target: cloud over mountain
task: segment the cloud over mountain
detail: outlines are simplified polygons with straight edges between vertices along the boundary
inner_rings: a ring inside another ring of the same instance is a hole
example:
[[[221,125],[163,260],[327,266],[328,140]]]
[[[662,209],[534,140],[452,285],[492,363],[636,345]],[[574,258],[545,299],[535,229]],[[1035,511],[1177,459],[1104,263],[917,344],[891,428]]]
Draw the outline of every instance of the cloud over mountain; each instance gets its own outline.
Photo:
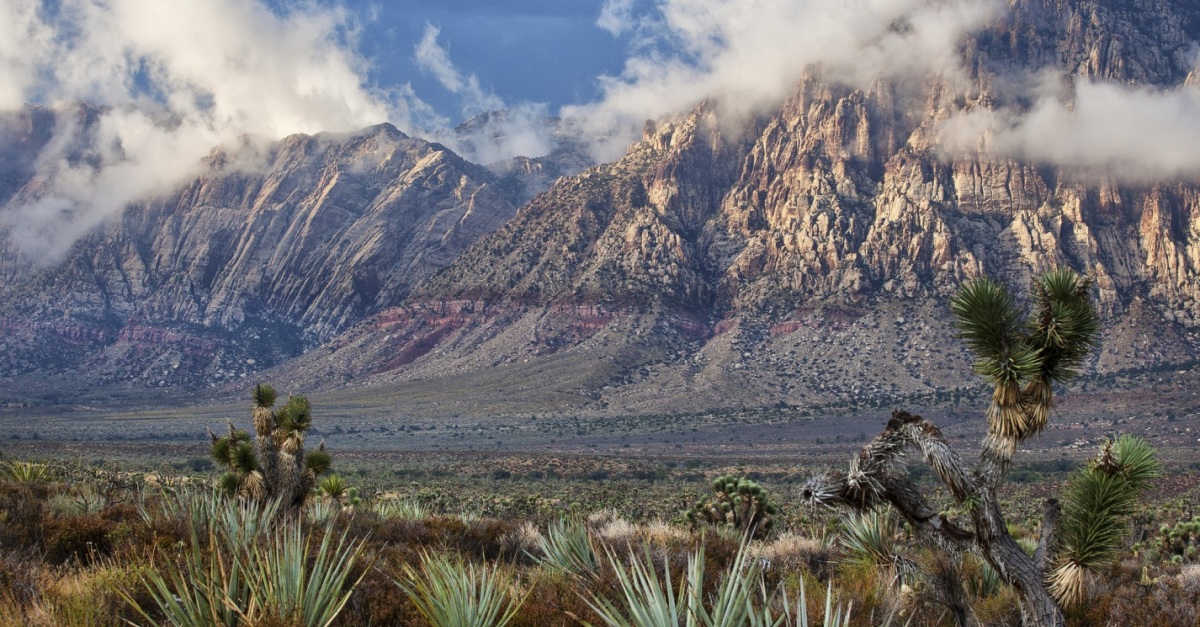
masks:
[[[212,147],[248,133],[272,140],[296,132],[348,131],[390,119],[405,126],[410,116],[402,96],[372,90],[362,80],[365,60],[353,53],[354,22],[345,10],[309,4],[277,15],[258,2],[219,0],[197,3],[168,0],[65,0],[57,5],[33,0],[10,0],[7,13],[14,18],[0,38],[0,75],[0,106],[11,110],[29,102],[57,103],[90,102],[104,107],[88,146],[81,147],[88,159],[70,159],[67,150],[80,151],[79,142],[66,139],[51,143],[40,157],[50,185],[35,197],[11,209],[4,219],[18,248],[30,258],[56,258],[82,233],[127,204],[181,180]],[[59,134],[76,134],[83,130],[69,125],[59,127]]]

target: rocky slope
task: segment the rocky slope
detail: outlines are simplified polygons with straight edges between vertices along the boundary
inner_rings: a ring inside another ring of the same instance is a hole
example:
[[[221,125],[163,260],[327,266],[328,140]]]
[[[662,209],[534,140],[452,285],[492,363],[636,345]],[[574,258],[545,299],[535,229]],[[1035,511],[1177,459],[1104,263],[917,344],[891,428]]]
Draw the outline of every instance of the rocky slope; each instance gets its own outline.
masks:
[[[563,179],[421,286],[404,307],[380,315],[280,373],[301,386],[336,380],[387,386],[468,411],[534,411],[542,405],[564,404],[578,411],[653,412],[777,404],[847,403],[974,388],[967,357],[953,337],[944,303],[963,280],[985,274],[1001,276],[1020,289],[1035,272],[1064,264],[1095,277],[1106,330],[1093,372],[1191,363],[1200,355],[1200,186],[1186,182],[1128,186],[1065,167],[1023,162],[982,153],[948,157],[937,147],[942,120],[969,107],[1003,106],[991,87],[1003,74],[1054,66],[1079,78],[1175,86],[1195,75],[1191,43],[1200,38],[1200,9],[1164,1],[1033,2],[1012,2],[1005,17],[962,45],[966,83],[932,78],[917,86],[880,80],[868,90],[853,89],[814,71],[806,76],[779,109],[730,135],[717,104],[705,103],[690,114],[649,126],[624,159]]]
[[[77,243],[62,262],[47,266],[22,260],[13,250],[4,251],[3,323],[7,328],[0,365],[9,376],[28,369],[76,368],[82,359],[91,373],[168,382],[203,382],[256,369],[295,354],[371,314],[400,302],[414,284],[451,260],[476,239],[502,225],[515,211],[519,185],[460,158],[441,146],[406,136],[385,124],[348,136],[294,136],[248,156],[258,161],[248,168],[243,148],[213,151],[204,174],[168,195],[136,205]],[[25,113],[28,145],[53,132],[54,115],[32,108]],[[18,175],[5,176],[17,195],[35,183]]]
[[[719,102],[704,102],[690,112],[649,124],[624,158],[564,177],[517,209],[516,204],[559,172],[554,163],[520,159],[489,171],[383,126],[348,138],[294,137],[278,145],[262,173],[221,172],[221,154],[212,156],[213,171],[169,197],[129,209],[116,225],[79,244],[68,261],[5,289],[8,338],[1,351],[8,373],[48,367],[35,338],[53,338],[65,361],[117,376],[139,363],[152,383],[162,370],[206,373],[193,379],[178,374],[165,382],[204,382],[255,370],[322,343],[262,375],[293,389],[348,387],[396,399],[400,410],[429,414],[576,412],[619,413],[701,411],[717,407],[881,403],[912,394],[958,395],[978,388],[948,320],[945,301],[964,279],[991,273],[1021,288],[1038,271],[1065,264],[1095,277],[1105,328],[1102,346],[1088,368],[1097,374],[1130,368],[1182,367],[1200,357],[1200,186],[1188,181],[1129,186],[1075,169],[975,152],[948,156],[940,147],[944,120],[970,108],[1020,106],[1000,86],[1015,75],[1052,67],[1075,78],[1169,87],[1195,83],[1194,42],[1200,39],[1200,6],[1163,0],[1009,0],[1004,17],[962,42],[963,77],[879,82],[856,90],[814,70],[807,73],[777,110],[749,121],[726,119]]]

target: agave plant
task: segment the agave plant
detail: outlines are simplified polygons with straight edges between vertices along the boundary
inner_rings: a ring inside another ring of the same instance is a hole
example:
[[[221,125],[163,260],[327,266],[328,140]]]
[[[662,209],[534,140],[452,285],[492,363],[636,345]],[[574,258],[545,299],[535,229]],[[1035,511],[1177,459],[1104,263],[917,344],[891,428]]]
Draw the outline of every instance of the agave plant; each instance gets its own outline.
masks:
[[[550,524],[545,536],[539,537],[538,544],[541,554],[534,559],[543,567],[561,572],[577,575],[597,572],[599,565],[596,549],[585,525],[560,519]]]
[[[404,580],[394,582],[407,593],[419,612],[432,625],[439,627],[504,627],[516,614],[526,597],[514,599],[510,595],[515,582],[500,569],[478,566],[445,556],[425,554],[422,558],[420,571],[406,564],[403,571]]]
[[[1050,592],[1061,602],[1068,605],[1078,603],[1083,597],[1086,573],[1114,561],[1127,532],[1128,517],[1135,512],[1139,496],[1149,482],[1160,475],[1161,466],[1152,447],[1142,438],[1123,436],[1116,440],[1107,442],[1096,459],[1072,476],[1065,489],[1063,513],[1057,537],[1058,541],[1056,566],[1050,575]]]

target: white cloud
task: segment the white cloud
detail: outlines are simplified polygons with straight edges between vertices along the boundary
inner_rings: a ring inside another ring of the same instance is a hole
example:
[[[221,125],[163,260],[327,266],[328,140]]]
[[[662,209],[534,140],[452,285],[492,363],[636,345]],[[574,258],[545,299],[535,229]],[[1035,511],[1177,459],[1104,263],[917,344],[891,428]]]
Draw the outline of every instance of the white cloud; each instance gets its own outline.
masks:
[[[1179,178],[1200,179],[1200,87],[1188,85],[1166,90],[1096,82],[1077,78],[1072,88],[1059,75],[1047,72],[1027,95],[1033,102],[1031,107],[992,109],[980,107],[951,118],[942,127],[944,147],[949,154],[960,154],[983,150],[991,154],[1065,166],[1083,174],[1096,175],[1123,182],[1140,183]]]
[[[720,101],[725,113],[735,118],[774,106],[789,94],[807,67],[820,66],[827,75],[863,88],[881,76],[941,75],[952,80],[961,74],[956,46],[963,35],[983,26],[1004,9],[999,0],[666,0],[658,6],[657,16],[638,19],[638,52],[628,59],[620,76],[601,78],[604,96],[599,103],[563,109],[564,116],[576,119],[597,138],[597,157],[614,158],[636,134],[644,121],[688,109],[708,97]],[[634,22],[632,17],[623,16],[607,22],[622,28]],[[606,20],[611,6],[605,4]]]
[[[553,147],[553,136],[547,123],[548,115],[546,105],[538,103],[507,104],[495,94],[482,89],[475,75],[464,75],[451,60],[448,50],[437,42],[441,30],[427,23],[422,40],[415,46],[414,55],[419,67],[434,76],[442,86],[462,99],[462,113],[467,117],[488,113],[495,114],[468,121],[467,128],[457,133],[447,130],[433,132],[435,137],[463,156],[475,162],[487,164],[518,156],[537,157],[548,153]]]
[[[366,62],[354,52],[355,25],[345,10],[308,4],[278,15],[256,1],[224,0],[63,0],[56,6],[33,0],[6,0],[5,21],[0,21],[0,107],[12,110],[27,102],[62,103],[87,102],[104,106],[84,163],[66,158],[79,147],[78,129],[68,124],[42,153],[42,172],[50,183],[36,197],[8,207],[1,220],[9,227],[11,240],[28,258],[55,259],[82,234],[129,203],[161,191],[182,180],[213,147],[248,134],[274,139],[290,134],[353,130],[389,120],[406,129],[412,115],[426,113],[423,104],[402,88],[386,94],[372,89],[364,81]]]
[[[434,76],[445,89],[461,97],[463,102],[462,109],[465,116],[471,116],[488,111],[496,111],[504,108],[504,102],[493,93],[483,91],[475,74],[464,76],[454,65],[447,50],[437,43],[437,39],[440,34],[440,29],[427,23],[422,40],[416,45],[414,54],[418,67]]]
[[[600,14],[596,22],[597,26],[615,36],[619,36],[634,29],[636,24],[633,14],[634,0],[605,0],[602,5]]]

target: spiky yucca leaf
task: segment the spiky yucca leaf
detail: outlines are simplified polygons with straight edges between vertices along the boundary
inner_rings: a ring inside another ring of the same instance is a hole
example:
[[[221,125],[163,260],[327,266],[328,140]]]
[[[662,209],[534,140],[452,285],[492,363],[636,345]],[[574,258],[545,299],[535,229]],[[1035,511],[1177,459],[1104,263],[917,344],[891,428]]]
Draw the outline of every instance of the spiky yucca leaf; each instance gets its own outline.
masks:
[[[230,465],[236,472],[247,473],[260,469],[256,451],[251,443],[247,442],[240,442],[231,448],[229,455]]]
[[[607,597],[594,594],[587,603],[609,627],[677,627],[686,615],[686,586],[681,586],[678,592],[674,590],[669,568],[664,568],[664,578],[659,577],[647,549],[647,554],[644,561],[631,552],[629,568],[612,553],[608,551],[608,559],[616,574],[621,592],[621,606]]]
[[[1060,269],[1045,274],[1036,282],[1034,288],[1035,308],[1031,342],[1041,349],[1043,356],[1042,376],[1048,381],[1067,381],[1075,376],[1079,367],[1092,348],[1099,330],[1099,322],[1090,298],[1091,280],[1080,277],[1069,269]]]
[[[274,406],[277,397],[277,393],[273,386],[263,383],[259,383],[255,387],[252,393],[252,398],[256,407],[269,409]]]
[[[227,472],[222,475],[218,481],[218,486],[221,492],[229,496],[237,496],[241,490],[241,479],[235,474],[231,472]]]
[[[231,453],[233,447],[228,437],[221,437],[214,439],[210,451],[211,457],[219,464],[223,466],[229,466],[232,460]]]
[[[1162,467],[1155,450],[1145,439],[1126,435],[1118,438],[1113,445],[1113,454],[1117,462],[1117,471],[1133,488],[1140,490],[1144,488],[1148,482],[1160,476]]]
[[[511,579],[498,568],[490,568],[486,565],[478,566],[447,557],[424,554],[420,571],[406,564],[404,568],[404,580],[394,582],[408,594],[419,612],[433,625],[441,627],[504,627],[516,614],[526,597],[513,600],[508,597],[513,588]]]
[[[230,560],[219,550],[205,551],[197,535],[199,530],[193,525],[190,545],[180,568],[148,569],[142,582],[158,611],[154,617],[122,588],[116,591],[153,627],[169,627],[210,625],[231,627],[239,623],[236,603],[229,601],[247,597],[249,593],[240,565],[236,560]],[[209,530],[208,547],[220,546],[213,531]]]
[[[1128,517],[1135,512],[1139,496],[1149,481],[1158,475],[1160,466],[1151,446],[1139,438],[1125,436],[1114,442],[1106,443],[1097,459],[1086,468],[1079,471],[1069,480],[1065,490],[1063,511],[1057,536],[1058,546],[1056,566],[1050,576],[1050,591],[1060,602],[1070,605],[1081,601],[1087,572],[1109,563],[1117,556],[1126,535]]]
[[[284,408],[278,412],[277,419],[281,428],[286,432],[306,432],[311,426],[312,415],[311,410],[311,404],[305,396],[290,396]]]
[[[365,568],[356,580],[347,585],[355,564],[364,552],[365,541],[349,541],[346,531],[340,537],[328,530],[314,550],[299,525],[288,525],[275,534],[267,544],[255,544],[243,561],[243,570],[253,596],[250,603],[238,608],[239,615],[250,625],[281,619],[305,627],[327,627],[334,621],[349,599],[352,590],[367,573]]]
[[[960,338],[964,340],[976,355],[976,372],[997,381],[1005,381],[1033,373],[1029,368],[1031,359],[1029,355],[1016,353],[1023,343],[1023,329],[1021,312],[1005,286],[989,277],[966,282],[951,302],[951,310],[956,319]]]
[[[546,535],[539,538],[538,543],[541,555],[534,558],[538,563],[545,568],[575,575],[584,575],[596,572],[599,566],[597,552],[586,526],[575,521],[568,521],[561,518],[549,525]]]
[[[607,626],[614,627],[753,627],[775,627],[781,625],[808,625],[807,604],[801,591],[793,614],[785,591],[781,588],[771,595],[767,591],[760,566],[750,558],[748,543],[743,542],[737,555],[709,596],[704,596],[705,585],[705,559],[703,546],[689,556],[685,579],[674,589],[669,568],[664,563],[661,578],[648,552],[644,559],[631,552],[628,567],[609,551],[608,558],[616,574],[621,591],[617,602],[594,593],[587,602]],[[849,616],[848,611],[843,615],[840,605],[834,613],[830,595],[827,595],[825,626],[844,627]],[[779,615],[774,614],[777,603],[785,606]],[[782,593],[782,602],[777,601]]]
[[[855,514],[846,520],[840,540],[846,554],[848,563],[883,569],[888,573],[893,582],[899,585],[909,580],[915,571],[915,565],[898,551],[895,542],[896,527],[891,508],[887,507],[860,514]]]
[[[319,491],[325,496],[335,501],[340,502],[346,495],[349,486],[341,476],[337,474],[331,474],[323,479],[318,485]]]
[[[318,449],[309,453],[305,459],[305,467],[315,475],[319,476],[328,472],[331,466],[332,457],[325,449],[323,442]]]
[[[50,481],[54,478],[54,474],[49,465],[42,463],[15,461],[8,461],[0,469],[0,475],[11,481],[19,483],[41,483]]]

